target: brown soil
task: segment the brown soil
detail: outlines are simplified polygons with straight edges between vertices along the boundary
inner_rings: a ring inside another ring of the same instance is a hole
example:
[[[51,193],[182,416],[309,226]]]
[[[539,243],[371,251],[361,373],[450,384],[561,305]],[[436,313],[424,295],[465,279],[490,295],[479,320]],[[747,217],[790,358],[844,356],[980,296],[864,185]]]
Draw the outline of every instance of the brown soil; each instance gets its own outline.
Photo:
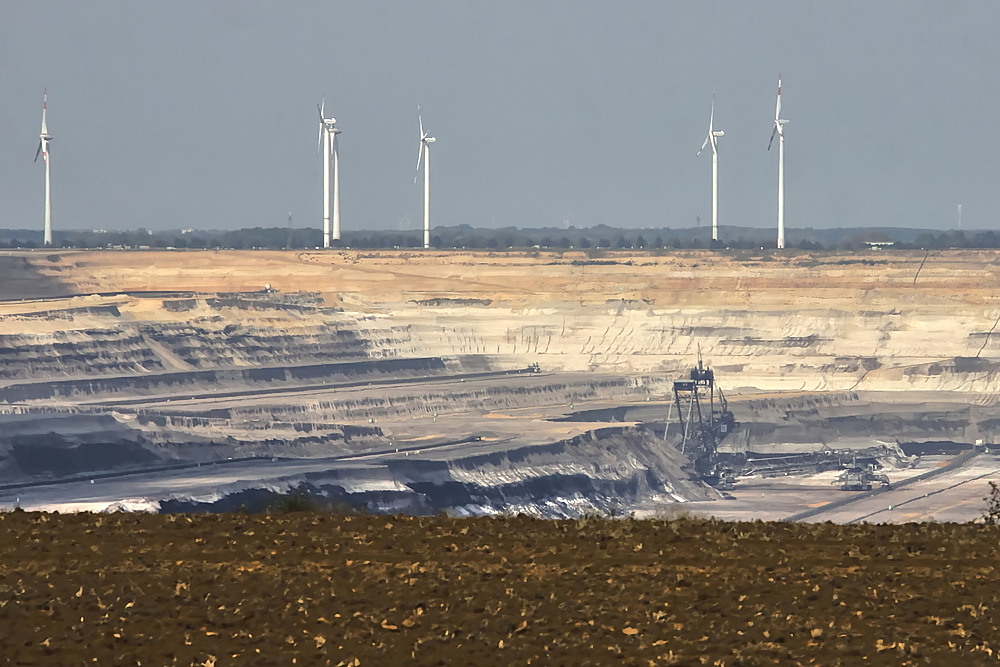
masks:
[[[302,513],[273,516],[223,515],[51,515],[17,512],[0,515],[0,654],[13,665],[93,664],[210,665],[591,664],[914,664],[983,664],[997,659],[996,578],[999,530],[975,525],[838,526],[698,521],[467,519],[342,516]]]

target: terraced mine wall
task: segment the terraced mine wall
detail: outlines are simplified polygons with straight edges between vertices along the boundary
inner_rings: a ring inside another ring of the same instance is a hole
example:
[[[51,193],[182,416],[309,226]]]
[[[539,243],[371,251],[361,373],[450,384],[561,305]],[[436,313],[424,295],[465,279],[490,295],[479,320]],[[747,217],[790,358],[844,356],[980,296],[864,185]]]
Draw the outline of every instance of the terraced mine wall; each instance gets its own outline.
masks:
[[[774,252],[590,252],[334,252],[147,251],[49,251],[0,254],[0,427],[28,417],[36,433],[0,432],[0,481],[57,476],[73,469],[132,469],[147,465],[260,456],[339,457],[484,436],[511,451],[565,442],[613,421],[663,424],[672,381],[685,375],[700,353],[730,397],[743,429],[731,439],[758,453],[790,444],[801,447],[870,446],[875,438],[893,442],[996,440],[1000,387],[1000,255],[989,251],[828,253]],[[473,453],[454,451],[398,464],[468,495],[468,504],[491,512],[499,498],[519,495],[501,479],[475,481],[471,471],[493,469],[479,445]],[[605,489],[606,493],[658,493],[668,485],[655,466],[646,481],[606,482],[591,468],[549,474],[553,496],[565,497],[572,488]],[[538,489],[536,465],[519,460],[523,479],[509,482]],[[629,448],[642,449],[643,438],[631,438]],[[402,476],[395,461],[384,468]]]
[[[22,483],[41,483],[82,474],[119,472],[249,458],[325,456],[387,448],[387,440],[379,427],[370,425],[295,423],[274,422],[265,429],[255,431],[228,419],[205,417],[176,417],[65,409],[33,409],[17,413],[0,414],[0,486]]]
[[[447,366],[441,358],[411,358],[403,359],[361,361],[288,367],[211,370],[66,380],[12,383],[0,389],[0,402],[13,403],[72,397],[95,399],[124,394],[130,396],[180,394],[209,391],[217,394],[220,386],[244,394],[283,388],[359,382],[376,382],[386,377],[396,380],[419,376],[423,377],[446,374]]]
[[[995,391],[997,387],[998,257],[990,251],[866,253],[610,253],[596,261],[579,252],[526,254],[442,252],[107,252],[29,253],[19,257],[0,257],[0,276],[27,270],[44,289],[22,290],[23,279],[0,288],[9,298],[49,291],[65,294],[145,294],[176,290],[179,298],[82,297],[54,308],[41,302],[24,308],[8,303],[0,323],[1,346],[0,377],[79,372],[89,375],[216,367],[328,361],[331,357],[488,356],[513,367],[537,362],[551,370],[590,370],[634,373],[683,371],[700,349],[730,387],[812,391],[853,389]],[[280,291],[280,300],[263,290],[266,281]]]

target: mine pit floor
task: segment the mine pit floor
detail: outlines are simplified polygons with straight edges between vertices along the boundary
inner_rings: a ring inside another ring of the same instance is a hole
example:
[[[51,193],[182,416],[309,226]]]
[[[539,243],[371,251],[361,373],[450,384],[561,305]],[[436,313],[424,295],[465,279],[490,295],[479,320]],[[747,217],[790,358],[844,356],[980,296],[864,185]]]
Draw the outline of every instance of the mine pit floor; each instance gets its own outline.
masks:
[[[683,512],[691,515],[738,521],[771,521],[784,520],[808,509],[817,509],[848,497],[857,497],[858,501],[826,512],[820,512],[803,520],[814,522],[855,523],[903,523],[929,521],[944,522],[966,522],[980,519],[986,506],[985,497],[989,493],[988,479],[1000,476],[1000,457],[992,454],[981,454],[965,465],[935,477],[896,489],[875,489],[873,493],[840,490],[833,482],[840,471],[829,471],[808,475],[792,475],[780,477],[754,477],[740,479],[735,488],[727,492],[728,498],[711,502],[693,502],[683,504]],[[887,471],[890,481],[895,485],[946,465],[954,457],[924,456],[915,467]],[[642,517],[657,516],[658,508],[637,508],[636,515]]]

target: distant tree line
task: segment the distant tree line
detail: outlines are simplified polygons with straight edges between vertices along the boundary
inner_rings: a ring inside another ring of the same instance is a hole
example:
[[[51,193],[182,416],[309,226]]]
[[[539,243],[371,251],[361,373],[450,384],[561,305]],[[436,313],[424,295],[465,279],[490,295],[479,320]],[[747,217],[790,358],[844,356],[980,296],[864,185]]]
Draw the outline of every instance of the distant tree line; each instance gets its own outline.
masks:
[[[717,242],[711,240],[707,228],[626,230],[603,226],[590,228],[482,229],[459,225],[434,228],[431,240],[432,247],[443,249],[458,248],[492,250],[518,249],[583,250],[646,249],[657,250],[686,249],[753,249],[774,247],[771,230],[730,228],[735,237]],[[285,249],[310,249],[322,246],[322,232],[314,228],[258,227],[227,231],[191,230],[158,232],[142,229],[127,231],[58,231],[54,233],[55,246],[64,248]],[[958,230],[935,232],[902,228],[876,231],[853,229],[826,230],[790,229],[787,234],[789,248],[804,250],[865,250],[874,243],[892,249],[1000,248],[1000,234],[993,231],[965,232]],[[337,246],[363,249],[420,248],[423,235],[418,231],[376,231],[346,231]],[[0,230],[0,248],[41,248],[41,232],[34,230]]]

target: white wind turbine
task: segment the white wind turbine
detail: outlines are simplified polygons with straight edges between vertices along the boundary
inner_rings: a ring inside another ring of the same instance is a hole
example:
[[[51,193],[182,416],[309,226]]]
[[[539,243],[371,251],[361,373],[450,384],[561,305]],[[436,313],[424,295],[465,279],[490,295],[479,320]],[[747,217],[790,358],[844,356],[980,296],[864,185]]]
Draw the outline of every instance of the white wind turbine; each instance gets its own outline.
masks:
[[[342,131],[336,127],[336,118],[325,116],[325,96],[318,108],[320,122],[318,142],[321,141],[324,160],[324,177],[323,241],[324,248],[329,248],[331,239],[331,213],[330,170],[332,162],[333,174],[333,227],[332,236],[333,240],[341,240],[340,216],[339,185],[339,159],[336,136]]]
[[[434,143],[436,138],[426,133],[422,125],[422,119],[418,105],[418,123],[420,135],[416,168],[418,174],[423,161],[424,189],[424,249],[430,248],[429,190],[430,192],[429,167],[429,144]],[[415,184],[418,176],[415,173],[414,182]]]
[[[710,143],[712,148],[712,163],[713,167],[712,176],[712,241],[718,241],[718,218],[717,214],[718,202],[718,138],[724,136],[724,131],[720,130],[714,130],[714,108],[715,96],[713,91],[713,96],[708,133],[702,146],[698,153],[699,156]]]
[[[775,118],[771,137],[768,146],[769,151],[776,134],[779,138],[778,196],[778,212],[777,249],[785,248],[784,219],[784,146],[783,125],[789,121],[780,118],[781,112],[781,76],[779,72]]]
[[[52,246],[51,211],[50,170],[49,142],[53,139],[48,131],[46,119],[47,109],[47,88],[43,93],[42,121],[38,147],[36,151],[35,162],[41,154],[45,167],[45,194],[44,217],[44,235],[43,240],[44,246]]]

